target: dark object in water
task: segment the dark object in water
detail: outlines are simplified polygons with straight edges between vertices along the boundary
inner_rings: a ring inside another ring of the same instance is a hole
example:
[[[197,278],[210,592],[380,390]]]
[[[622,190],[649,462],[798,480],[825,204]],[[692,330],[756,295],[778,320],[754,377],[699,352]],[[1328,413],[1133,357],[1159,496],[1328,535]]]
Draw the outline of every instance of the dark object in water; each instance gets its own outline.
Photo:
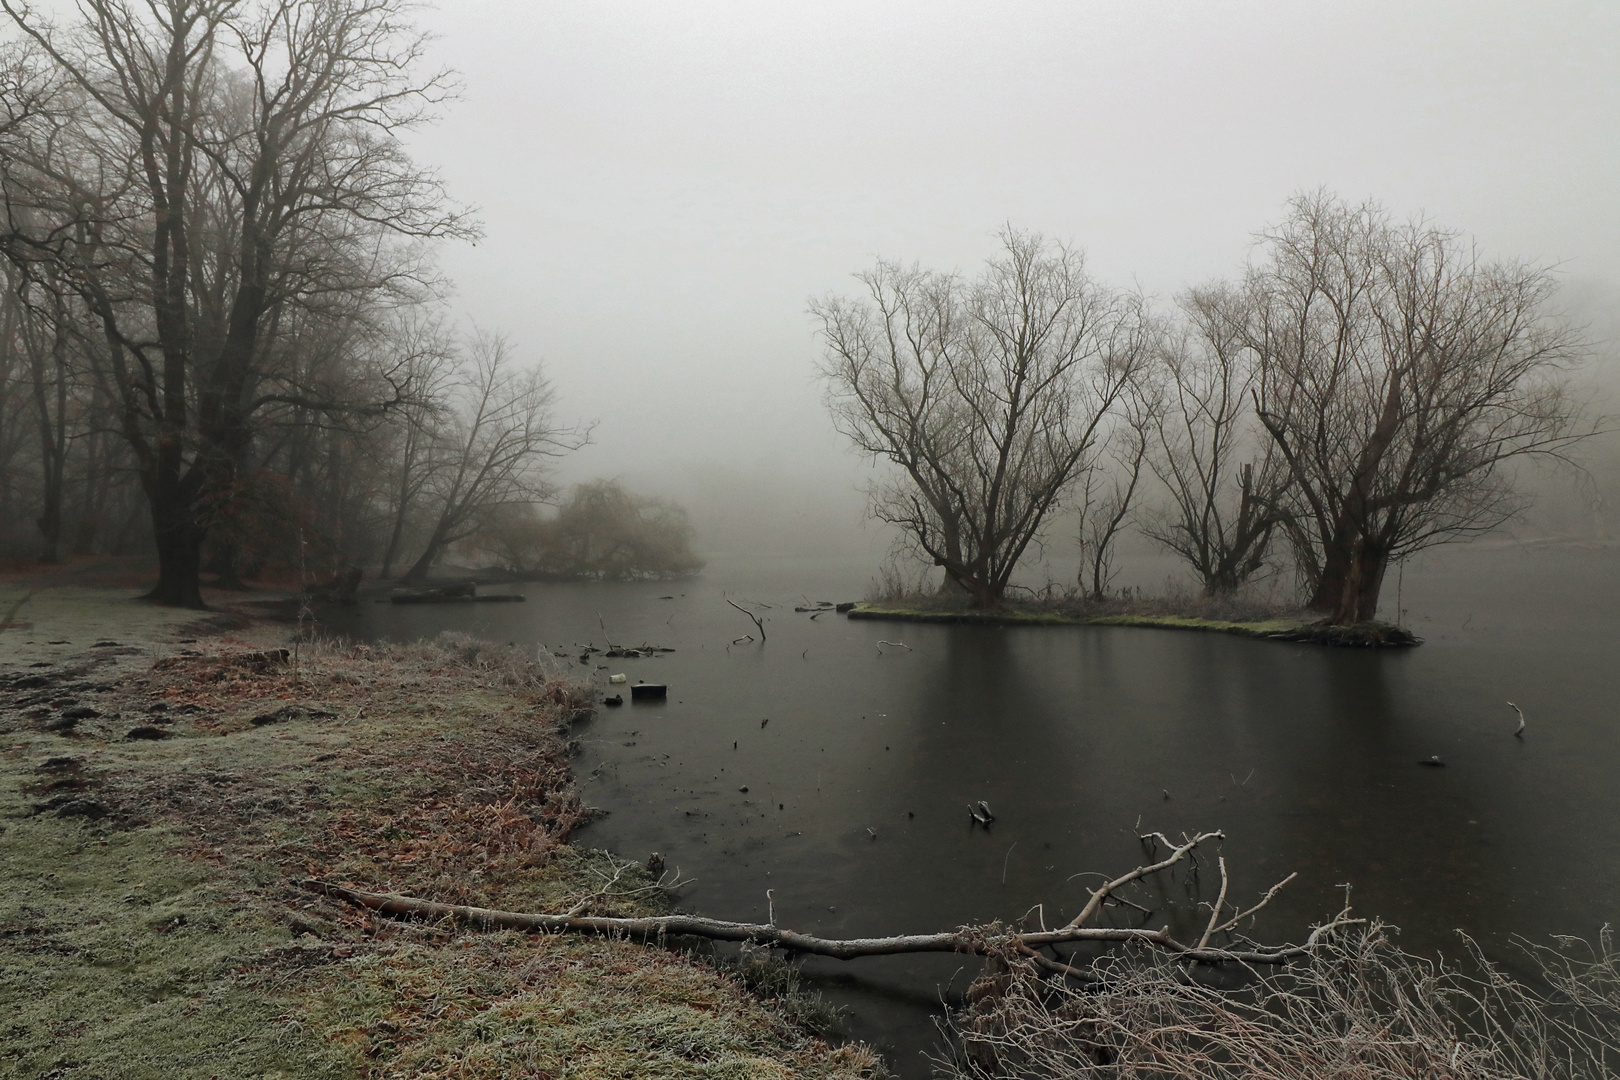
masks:
[[[389,598],[393,604],[409,604],[455,602],[523,602],[526,598],[520,594],[499,594],[482,596],[478,595],[476,581],[468,581],[446,585],[410,591],[398,591]]]
[[[1438,756],[1436,755],[1427,759],[1419,761],[1417,764],[1430,767],[1444,767],[1446,763]]]
[[[499,594],[482,596],[462,594],[447,596],[424,594],[397,594],[390,597],[392,604],[419,604],[465,602],[524,602],[527,598],[522,594]]]
[[[854,609],[856,605],[854,601],[835,604],[835,613],[846,613]]]
[[[633,700],[642,700],[663,699],[667,697],[667,686],[663,684],[651,684],[641,683],[631,686],[631,695]]]
[[[623,699],[621,695],[616,694],[603,699],[602,703],[606,706],[619,706],[623,704]]]

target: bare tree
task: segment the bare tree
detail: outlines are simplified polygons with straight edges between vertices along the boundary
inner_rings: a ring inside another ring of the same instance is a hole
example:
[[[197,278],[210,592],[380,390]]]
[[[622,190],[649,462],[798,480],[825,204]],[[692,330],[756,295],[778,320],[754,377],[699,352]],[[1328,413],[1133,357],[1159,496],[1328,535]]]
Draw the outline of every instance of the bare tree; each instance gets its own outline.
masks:
[[[436,177],[405,156],[399,135],[423,120],[448,93],[445,74],[417,75],[423,39],[407,26],[404,0],[79,0],[76,19],[61,29],[16,0],[0,0],[0,5],[72,89],[72,107],[4,132],[15,167],[7,174],[8,255],[23,265],[49,258],[85,299],[105,339],[110,377],[151,510],[161,569],[153,600],[198,607],[201,546],[208,529],[207,508],[232,486],[244,460],[259,408],[297,395],[296,387],[265,387],[267,346],[280,308],[337,293],[393,288],[399,282],[392,262],[375,258],[386,235],[417,238],[471,233],[465,217],[448,207]]]
[[[402,373],[412,388],[411,396],[393,415],[394,438],[388,450],[395,477],[390,492],[391,524],[379,574],[386,580],[402,550],[407,522],[437,469],[447,463],[431,451],[445,409],[446,383],[454,373],[453,350],[437,324],[419,325],[407,322],[400,324],[396,338],[404,354]]]
[[[1086,472],[1080,489],[1078,534],[1081,562],[1077,583],[1091,600],[1102,603],[1114,576],[1113,563],[1117,540],[1136,517],[1138,497],[1147,471],[1150,447],[1163,405],[1162,390],[1146,368],[1129,385],[1121,400],[1120,415],[1108,440],[1107,465]]]
[[[543,470],[547,460],[578,448],[588,440],[588,429],[557,427],[553,415],[553,391],[536,366],[526,369],[516,368],[505,338],[481,335],[473,340],[469,357],[452,392],[451,414],[437,433],[436,459],[427,493],[439,508],[424,549],[403,580],[419,583],[448,546],[477,532],[481,516],[509,504],[540,501],[550,493]]]
[[[863,301],[831,296],[811,303],[826,348],[821,373],[827,384],[827,404],[837,426],[864,454],[899,465],[900,475],[875,485],[870,493],[873,515],[898,527],[979,607],[996,608],[1020,558],[1094,456],[1102,425],[1143,361],[1146,320],[1140,300],[1113,292],[1087,277],[1080,252],[1010,228],[1001,234],[1003,250],[971,284],[951,275],[883,262],[859,277],[869,294]]]
[[[1144,533],[1181,557],[1201,580],[1206,595],[1230,594],[1263,568],[1273,539],[1283,519],[1282,496],[1290,475],[1276,446],[1255,418],[1251,398],[1258,374],[1254,356],[1241,332],[1243,296],[1227,288],[1215,287],[1190,291],[1180,303],[1187,322],[1179,334],[1165,340],[1166,408],[1154,417],[1152,469],[1170,493],[1171,508],[1144,526]]]
[[[1504,466],[1528,455],[1561,455],[1592,429],[1569,393],[1568,371],[1585,352],[1575,333],[1547,311],[1554,280],[1546,270],[1515,262],[1486,262],[1459,235],[1422,221],[1397,226],[1372,202],[1354,206],[1321,192],[1294,198],[1286,221],[1263,234],[1267,260],[1247,274],[1240,332],[1259,364],[1258,415],[1289,472],[1290,526],[1296,552],[1313,588],[1310,605],[1343,624],[1371,619],[1388,563],[1419,549],[1493,528],[1522,506]]]

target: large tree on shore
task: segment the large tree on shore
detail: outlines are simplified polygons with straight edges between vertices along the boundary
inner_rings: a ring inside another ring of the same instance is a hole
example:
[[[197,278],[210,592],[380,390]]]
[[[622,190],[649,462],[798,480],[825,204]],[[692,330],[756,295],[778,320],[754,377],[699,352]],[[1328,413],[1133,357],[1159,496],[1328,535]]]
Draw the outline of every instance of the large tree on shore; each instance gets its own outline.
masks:
[[[1496,527],[1523,504],[1511,483],[1510,466],[1524,457],[1559,455],[1592,429],[1569,394],[1568,369],[1584,355],[1578,335],[1549,311],[1554,282],[1548,271],[1522,263],[1484,260],[1461,236],[1423,221],[1398,224],[1375,204],[1350,205],[1324,192],[1295,197],[1284,223],[1263,233],[1264,258],[1247,273],[1243,302],[1223,309],[1257,362],[1257,384],[1251,391],[1260,421],[1289,473],[1287,524],[1311,590],[1309,605],[1343,624],[1371,619],[1390,562],[1425,547]]]
[[[898,465],[898,474],[878,482],[870,491],[873,514],[897,527],[979,607],[996,608],[1017,564],[1053,509],[1071,494],[1078,473],[1091,467],[1104,424],[1141,366],[1147,351],[1148,322],[1140,299],[1110,290],[1087,276],[1080,252],[1010,229],[1001,235],[1003,250],[975,280],[884,262],[861,276],[866,298],[828,297],[811,304],[826,349],[821,369],[834,422],[861,452]]]
[[[408,159],[398,136],[427,117],[449,91],[444,73],[419,74],[423,39],[405,22],[406,0],[78,0],[74,17],[58,26],[16,0],[0,4],[34,49],[54,88],[46,103],[5,128],[6,254],[29,273],[47,265],[80,295],[102,345],[105,369],[150,507],[161,572],[150,598],[169,605],[200,606],[200,557],[211,505],[233,487],[264,406],[295,401],[317,410],[363,407],[366,402],[305,399],[305,388],[276,379],[269,346],[279,314],[291,306],[328,304],[334,295],[380,295],[414,283],[414,268],[397,241],[470,233],[467,218],[449,206],[436,177]]]

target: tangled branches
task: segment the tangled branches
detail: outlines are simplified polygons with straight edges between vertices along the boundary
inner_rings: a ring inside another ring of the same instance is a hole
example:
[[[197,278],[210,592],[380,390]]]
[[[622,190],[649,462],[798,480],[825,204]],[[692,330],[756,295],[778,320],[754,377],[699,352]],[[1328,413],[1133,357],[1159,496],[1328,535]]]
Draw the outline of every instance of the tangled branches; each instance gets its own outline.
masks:
[[[1606,927],[1596,945],[1560,938],[1558,949],[1522,945],[1546,988],[1520,982],[1486,960],[1475,943],[1465,937],[1465,969],[1413,956],[1393,946],[1383,924],[1374,923],[1324,939],[1295,965],[1263,972],[1251,969],[1249,979],[1237,987],[1212,985],[1174,959],[1133,950],[1092,963],[1092,982],[1082,988],[1042,979],[1036,964],[1011,964],[995,993],[979,994],[944,1024],[959,1052],[954,1060],[941,1062],[940,1074],[960,1080],[997,1078],[1207,1080],[1248,1077],[1408,1080],[1413,1077],[1547,1080],[1608,1080],[1620,1074],[1620,956]]]

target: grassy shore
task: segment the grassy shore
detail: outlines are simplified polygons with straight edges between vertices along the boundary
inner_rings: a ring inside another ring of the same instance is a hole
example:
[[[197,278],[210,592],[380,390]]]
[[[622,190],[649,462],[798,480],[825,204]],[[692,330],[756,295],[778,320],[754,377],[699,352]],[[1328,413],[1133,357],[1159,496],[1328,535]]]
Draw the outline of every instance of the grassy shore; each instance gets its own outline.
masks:
[[[388,1077],[392,1078],[847,1077],[882,1075],[878,1059],[861,1046],[832,1047],[798,1021],[813,1013],[778,966],[757,965],[754,980],[679,953],[622,941],[463,931],[377,919],[299,888],[304,877],[499,908],[642,915],[663,909],[667,897],[643,867],[567,844],[573,827],[590,817],[570,779],[566,732],[589,705],[580,688],[542,660],[467,640],[375,648],[305,643],[283,656],[289,630],[231,611],[205,619],[139,606],[121,589],[66,591],[26,582],[0,590],[0,614],[16,605],[0,638],[0,864],[0,1076],[30,1077]],[[785,993],[775,998],[748,989],[755,980]]]
[[[998,610],[975,609],[960,601],[932,595],[891,596],[858,603],[847,615],[852,619],[1015,626],[1113,626],[1214,632],[1267,640],[1358,647],[1400,647],[1420,644],[1422,640],[1403,628],[1377,621],[1344,626],[1331,625],[1312,612],[1230,602],[1183,599],[1124,599],[1096,602],[1069,600],[1038,601],[1009,600]]]

